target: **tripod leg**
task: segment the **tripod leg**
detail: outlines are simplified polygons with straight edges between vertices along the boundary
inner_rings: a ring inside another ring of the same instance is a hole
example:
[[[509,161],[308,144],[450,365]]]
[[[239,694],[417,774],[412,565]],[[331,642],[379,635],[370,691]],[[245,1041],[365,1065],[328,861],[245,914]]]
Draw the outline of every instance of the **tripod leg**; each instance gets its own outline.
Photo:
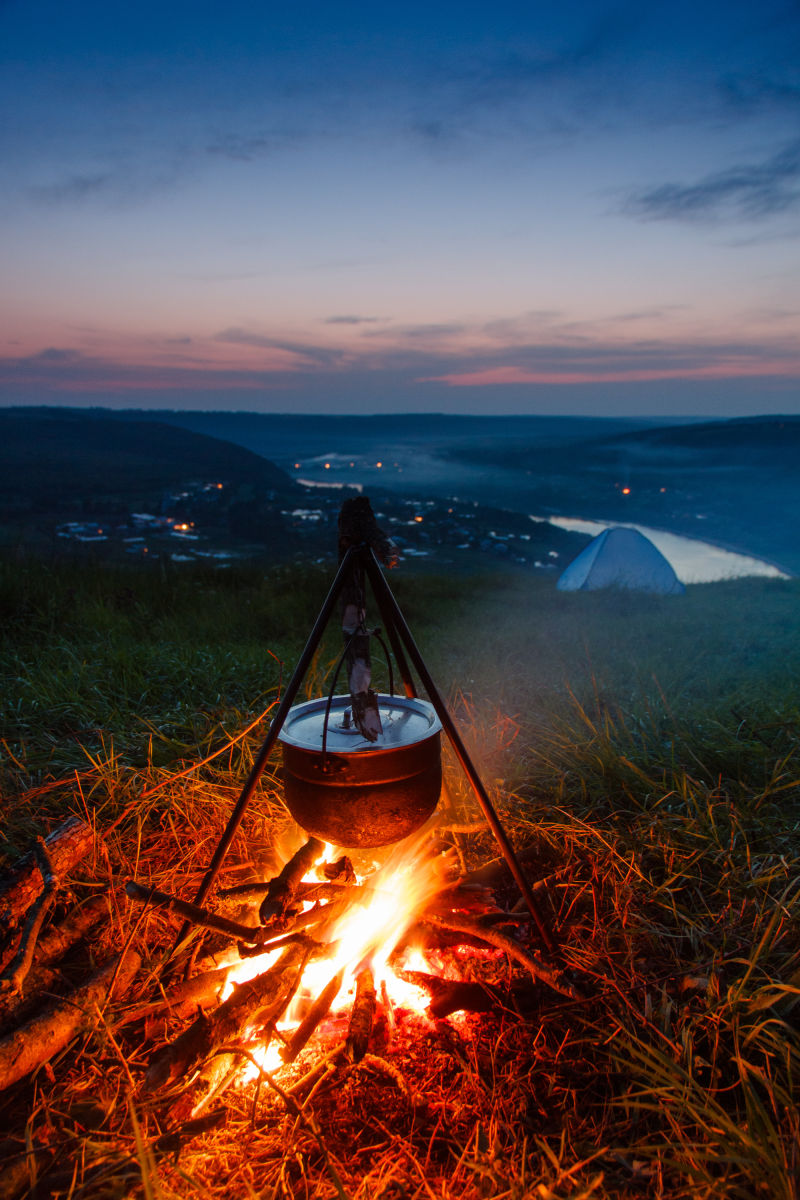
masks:
[[[373,591],[383,625],[402,679],[406,698],[417,698],[417,692],[403,647],[401,639],[398,635],[391,609],[387,604],[384,596],[380,593],[376,593],[373,586]],[[366,568],[369,574],[369,563]]]
[[[350,569],[351,560],[356,551],[351,548],[344,557],[292,676],[288,684],[263,744],[256,758],[198,890],[194,903],[200,906],[213,885],[224,858],[234,838],[301,684],[324,632]],[[173,952],[192,928],[187,921],[180,931]]]
[[[478,801],[491,830],[526,903],[544,944],[549,952],[555,953],[555,944],[517,859],[513,848],[455,725],[432,678],[374,555],[370,552],[365,558],[365,567],[383,616],[383,605],[391,616],[393,624],[406,647],[407,651]]]

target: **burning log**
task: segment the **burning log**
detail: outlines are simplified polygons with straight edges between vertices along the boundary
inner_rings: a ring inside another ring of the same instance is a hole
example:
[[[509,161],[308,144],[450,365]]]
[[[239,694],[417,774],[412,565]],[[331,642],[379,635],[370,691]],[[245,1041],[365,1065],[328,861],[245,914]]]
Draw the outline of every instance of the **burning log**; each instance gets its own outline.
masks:
[[[293,997],[311,952],[308,946],[297,944],[288,948],[274,965],[259,976],[237,986],[232,995],[209,1016],[202,1014],[176,1040],[164,1047],[155,1055],[145,1076],[146,1090],[155,1091],[179,1078],[186,1076],[223,1046],[236,1040],[247,1026],[259,1023],[267,1028],[278,1019]]]
[[[45,888],[44,882],[35,853],[31,852],[22,859],[0,883],[0,926],[9,927],[19,923]],[[94,846],[94,832],[85,822],[74,816],[67,819],[44,839],[44,845],[52,867],[53,874],[63,880]]]
[[[96,1009],[114,994],[124,992],[140,965],[140,957],[129,948],[124,954],[114,959],[97,973],[88,983],[76,989],[58,1005],[47,1009],[0,1041],[0,1090],[4,1090],[47,1061],[67,1046],[77,1033],[92,1026],[97,1018]]]
[[[319,839],[311,837],[293,856],[285,865],[278,876],[271,880],[259,912],[260,920],[265,924],[275,918],[283,919],[292,903],[302,878],[313,866],[324,850],[324,845]]]
[[[364,968],[357,978],[356,994],[351,1013],[345,1047],[345,1054],[352,1063],[359,1062],[367,1052],[377,1006],[377,997],[373,974],[369,968]]]
[[[282,1055],[283,1061],[288,1064],[294,1061],[305,1046],[321,1022],[328,1013],[342,986],[344,975],[343,968],[328,983],[313,1004],[293,1035]]]
[[[161,1014],[168,1010],[174,1017],[185,1018],[196,1014],[198,1009],[209,1008],[219,1003],[219,998],[230,973],[230,965],[201,972],[180,984],[168,994],[164,993],[160,998],[124,1014],[116,1024],[115,1029]]]
[[[515,1008],[522,1002],[533,999],[536,993],[530,984],[518,985],[506,988],[484,982],[449,980],[425,972],[404,970],[399,973],[402,978],[428,992],[431,997],[428,1011],[436,1021],[458,1011],[481,1013],[493,1011],[499,1008]]]

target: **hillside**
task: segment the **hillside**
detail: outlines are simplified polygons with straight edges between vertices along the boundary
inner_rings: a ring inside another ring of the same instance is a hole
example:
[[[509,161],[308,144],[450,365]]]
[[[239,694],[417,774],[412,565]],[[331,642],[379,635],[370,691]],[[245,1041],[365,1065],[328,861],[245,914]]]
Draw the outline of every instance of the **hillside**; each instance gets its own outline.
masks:
[[[267,459],[241,446],[157,420],[102,410],[0,409],[0,544],[25,554],[76,554],[126,562],[143,556],[182,564],[213,559],[226,566],[235,558],[260,558],[272,562],[294,558],[312,560],[336,554],[337,520],[343,493],[337,488],[306,488]],[[520,514],[470,502],[420,502],[411,495],[370,488],[404,557],[468,570],[494,563],[552,572],[558,563],[569,561],[585,544],[585,536],[531,521]],[[292,418],[275,418],[276,437],[285,426],[298,433]],[[269,434],[270,418],[257,423],[265,437]]]
[[[800,418],[776,416],[639,430],[579,441],[568,447],[543,447],[530,443],[508,447],[454,448],[451,454],[461,462],[493,462],[514,474],[528,501],[542,512],[641,523],[717,543],[770,559],[794,572],[800,570],[800,549],[796,532],[800,518]]]
[[[124,424],[102,411],[41,408],[0,409],[0,510],[7,512],[41,511],[86,502],[96,505],[144,502],[159,492],[191,480],[217,480],[291,492],[295,488],[285,473],[264,458],[226,442],[155,420]]]

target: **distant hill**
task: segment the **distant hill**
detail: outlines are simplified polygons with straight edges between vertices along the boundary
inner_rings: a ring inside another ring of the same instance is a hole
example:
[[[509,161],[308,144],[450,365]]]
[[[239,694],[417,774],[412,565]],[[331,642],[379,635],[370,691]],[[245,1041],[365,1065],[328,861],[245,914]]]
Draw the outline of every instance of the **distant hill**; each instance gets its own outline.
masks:
[[[583,440],[543,452],[539,444],[521,443],[513,448],[457,448],[452,452],[460,459],[484,463],[489,459],[513,472],[528,494],[528,502],[549,513],[645,524],[704,539],[770,559],[798,573],[800,565],[800,417],[779,415],[643,429]]]
[[[618,434],[652,425],[647,419],[524,416],[516,417],[466,416],[432,413],[354,415],[304,414],[268,414],[251,412],[159,410],[159,420],[236,443],[278,461],[300,455],[313,456],[345,446],[348,451],[369,447],[408,445],[440,446],[480,444],[495,440],[502,446],[534,440],[543,444],[562,444],[601,435]],[[123,410],[118,416],[134,420],[149,419],[152,415],[145,410]]]
[[[261,456],[233,444],[156,420],[128,422],[100,410],[69,410],[50,408],[0,408],[0,509],[13,512],[58,509],[82,499],[90,499],[95,504],[134,504],[191,480],[222,481],[293,494],[297,488],[284,472]]]

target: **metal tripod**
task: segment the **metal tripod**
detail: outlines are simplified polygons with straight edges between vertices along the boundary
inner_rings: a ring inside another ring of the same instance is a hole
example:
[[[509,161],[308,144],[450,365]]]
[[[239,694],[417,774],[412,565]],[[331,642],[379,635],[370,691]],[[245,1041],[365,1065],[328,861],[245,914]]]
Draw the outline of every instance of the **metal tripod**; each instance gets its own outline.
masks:
[[[367,543],[350,547],[343,556],[336,575],[299,660],[277,709],[264,742],[258,754],[200,885],[194,903],[201,905],[211,889],[252,797],[346,582],[354,568],[361,568],[369,580],[403,683],[406,696],[413,699],[417,694],[408,664],[410,659],[459,761],[511,873],[518,886],[544,945],[550,953],[555,953],[555,943],[526,879],[507,835],[448,710],[430,674],[394,596],[385,579],[373,549]],[[178,937],[175,949],[182,943],[191,928],[187,921]]]

